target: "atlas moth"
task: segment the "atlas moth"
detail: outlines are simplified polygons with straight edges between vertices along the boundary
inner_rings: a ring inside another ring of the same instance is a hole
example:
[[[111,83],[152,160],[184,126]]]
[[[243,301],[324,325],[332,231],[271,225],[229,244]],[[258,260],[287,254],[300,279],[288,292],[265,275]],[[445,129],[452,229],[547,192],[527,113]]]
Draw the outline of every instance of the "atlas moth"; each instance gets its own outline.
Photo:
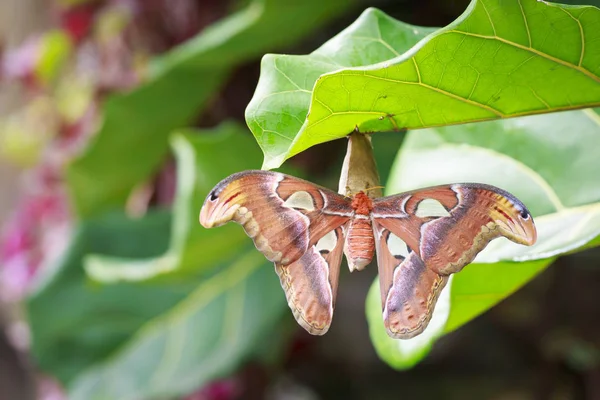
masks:
[[[407,340],[421,333],[429,323],[437,300],[450,275],[464,269],[491,240],[503,236],[514,242],[525,245],[534,245],[537,236],[533,218],[523,203],[511,194],[494,186],[476,183],[461,183],[431,187],[384,197],[376,197],[369,190],[361,190],[346,196],[304,180],[278,172],[251,170],[231,175],[216,185],[207,196],[200,213],[200,223],[208,229],[232,221],[241,224],[260,252],[274,264],[289,305],[298,323],[311,334],[322,335],[327,332],[332,322],[342,258],[345,254],[350,271],[361,270],[367,266],[376,253],[384,324],[390,337]]]

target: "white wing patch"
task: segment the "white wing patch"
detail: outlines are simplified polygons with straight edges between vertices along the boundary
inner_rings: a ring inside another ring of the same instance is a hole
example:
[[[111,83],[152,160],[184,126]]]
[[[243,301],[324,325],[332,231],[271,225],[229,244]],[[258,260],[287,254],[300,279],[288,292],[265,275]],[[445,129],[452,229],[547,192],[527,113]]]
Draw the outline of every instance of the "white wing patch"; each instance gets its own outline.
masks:
[[[334,250],[336,246],[338,240],[334,230],[332,230],[321,238],[316,244],[315,246],[316,250],[320,252],[324,250],[330,252]]]
[[[309,211],[314,211],[314,205],[312,197],[308,192],[304,191],[298,191],[289,196],[287,200],[282,205],[292,208],[303,209]]]
[[[419,202],[415,215],[420,218],[433,217],[445,217],[450,216],[450,214],[441,203],[437,200],[429,198],[430,199],[425,199]]]
[[[393,256],[400,256],[404,258],[408,257],[409,252],[407,244],[401,239],[397,236],[390,232],[387,242],[388,247]]]

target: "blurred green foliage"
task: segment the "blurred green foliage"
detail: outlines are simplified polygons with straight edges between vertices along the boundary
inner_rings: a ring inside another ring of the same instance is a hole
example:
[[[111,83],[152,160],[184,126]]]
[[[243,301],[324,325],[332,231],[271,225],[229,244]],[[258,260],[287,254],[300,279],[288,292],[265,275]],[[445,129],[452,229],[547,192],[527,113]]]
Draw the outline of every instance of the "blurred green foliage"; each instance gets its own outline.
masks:
[[[169,135],[175,129],[184,127],[199,114],[236,66],[268,50],[293,43],[353,4],[342,0],[327,1],[313,0],[291,3],[275,0],[253,0],[246,8],[207,28],[194,38],[152,62],[145,83],[129,93],[114,95],[105,102],[102,126],[84,153],[69,166],[68,179],[74,206],[81,217],[89,217],[124,205],[133,188],[156,172],[168,152]],[[144,151],[132,158],[131,149],[143,145]]]
[[[196,222],[198,209],[211,188],[225,176],[236,171],[255,168],[260,159],[260,151],[240,125],[225,123],[213,131],[176,133],[172,140],[178,167],[177,196],[172,218],[164,212],[152,212],[139,221],[120,215],[111,215],[86,222],[75,236],[69,251],[52,277],[48,277],[28,303],[34,338],[34,352],[43,368],[53,371],[65,382],[73,399],[105,398],[150,398],[183,395],[208,382],[229,372],[255,348],[257,343],[278,320],[286,304],[278,279],[269,263],[245,237],[243,231],[232,226],[213,230],[205,230]],[[85,276],[84,267],[95,277],[111,283],[103,285]],[[143,283],[128,282],[144,279]]]
[[[97,255],[91,255],[85,259],[85,267],[91,277],[103,282],[132,281],[152,279],[159,275],[166,279],[184,279],[190,275],[209,271],[233,249],[249,245],[243,231],[231,225],[212,231],[202,228],[198,222],[198,212],[211,188],[226,176],[244,169],[255,169],[260,163],[260,150],[240,125],[230,122],[225,122],[212,130],[197,130],[179,131],[172,136],[171,142],[177,161],[177,190],[173,210],[173,222],[170,232],[170,242],[168,250],[157,258],[141,260],[135,262]]]

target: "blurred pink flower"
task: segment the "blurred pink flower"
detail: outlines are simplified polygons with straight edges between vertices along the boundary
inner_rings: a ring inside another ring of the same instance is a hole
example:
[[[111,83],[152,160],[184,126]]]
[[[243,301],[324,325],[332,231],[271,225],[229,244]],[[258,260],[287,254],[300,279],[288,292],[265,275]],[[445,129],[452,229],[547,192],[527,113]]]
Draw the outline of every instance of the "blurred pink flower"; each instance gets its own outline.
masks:
[[[67,400],[67,396],[63,389],[57,381],[46,375],[42,375],[37,377],[36,381],[37,391],[37,400]]]
[[[85,3],[63,8],[59,13],[60,26],[67,31],[73,40],[77,43],[87,37],[93,27],[95,13],[98,9],[101,2],[95,1],[89,1]]]
[[[36,272],[42,264],[53,262],[62,252],[66,246],[69,237],[71,220],[65,195],[62,191],[60,184],[48,171],[43,169],[32,172],[25,186],[26,193],[10,219],[3,229],[0,241],[0,300],[12,302],[22,298],[26,293]]]
[[[40,37],[31,37],[19,47],[5,51],[2,57],[0,67],[0,77],[5,80],[18,80],[29,86],[35,85],[35,69],[38,63],[41,53],[40,49],[41,45]]]
[[[239,397],[239,384],[235,378],[229,378],[227,379],[217,380],[210,383],[188,396],[183,399],[185,400],[231,400]]]

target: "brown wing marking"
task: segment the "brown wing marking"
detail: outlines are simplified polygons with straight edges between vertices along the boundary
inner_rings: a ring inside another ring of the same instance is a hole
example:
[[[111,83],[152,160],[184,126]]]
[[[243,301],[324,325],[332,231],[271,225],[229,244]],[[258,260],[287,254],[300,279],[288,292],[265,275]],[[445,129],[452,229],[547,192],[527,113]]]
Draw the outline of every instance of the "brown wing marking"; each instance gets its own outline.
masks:
[[[381,225],[374,221],[373,225],[376,245],[384,324],[389,336],[399,339],[409,339],[423,332],[431,319],[436,302],[443,288],[447,284],[448,277],[439,275],[427,268],[416,252],[410,250],[403,241]]]
[[[324,236],[314,245],[298,260],[288,265],[275,263],[275,268],[285,292],[290,307],[298,323],[311,334],[322,335],[327,332],[332,320],[335,303],[344,242],[343,227],[339,227]]]
[[[383,227],[397,235],[413,249],[423,261],[427,267],[439,274],[446,275],[459,271],[472,261],[479,252],[493,239],[503,236],[517,243],[528,245],[535,243],[537,235],[533,220],[526,207],[516,197],[501,189],[488,185],[468,183],[434,187],[375,200],[372,216]]]
[[[271,261],[285,265],[295,262],[326,233],[340,226],[350,219],[352,210],[347,199],[334,192],[303,180],[279,173],[266,171],[245,171],[231,176],[220,182],[208,195],[200,212],[200,223],[208,229],[232,221],[242,224],[246,232],[254,241],[257,248]]]

